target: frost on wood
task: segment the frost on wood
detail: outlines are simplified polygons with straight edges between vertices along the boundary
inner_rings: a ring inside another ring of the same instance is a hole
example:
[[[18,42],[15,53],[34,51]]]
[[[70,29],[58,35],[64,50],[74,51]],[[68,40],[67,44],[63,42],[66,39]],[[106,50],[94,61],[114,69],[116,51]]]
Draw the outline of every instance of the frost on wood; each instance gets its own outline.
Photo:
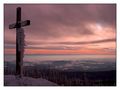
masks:
[[[18,52],[21,52],[19,54],[19,58],[16,59],[20,59],[20,60],[17,65],[19,66],[20,70],[20,77],[22,77],[22,75],[23,69],[22,71],[23,67],[23,63],[24,53],[25,39],[24,29],[22,28],[18,28],[17,31],[17,36],[18,48]],[[17,72],[19,72],[18,69],[17,70],[16,68]]]
[[[18,49],[21,53],[21,56],[23,59],[24,55],[24,51],[25,41],[25,37],[24,30],[25,29],[21,28],[17,30],[17,33],[18,37],[17,35],[18,41],[18,45],[19,43]]]

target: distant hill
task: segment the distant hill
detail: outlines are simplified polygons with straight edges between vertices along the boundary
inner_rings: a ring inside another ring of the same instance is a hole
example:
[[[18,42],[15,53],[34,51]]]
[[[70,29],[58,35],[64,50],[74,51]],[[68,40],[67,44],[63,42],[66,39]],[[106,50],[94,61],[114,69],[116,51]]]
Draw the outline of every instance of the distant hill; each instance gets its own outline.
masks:
[[[37,63],[31,62],[24,62],[24,66],[23,73],[24,76],[22,80],[20,80],[16,79],[14,75],[15,75],[15,63],[13,62],[5,62],[4,65],[5,85],[10,86],[10,85],[15,86],[15,85],[18,86],[52,86],[57,84],[59,86],[116,86],[116,63],[111,61],[112,62],[104,61],[90,61],[84,60],[86,61],[42,61]],[[50,84],[47,83],[50,82]],[[45,84],[44,82],[45,80]]]
[[[116,62],[114,61],[102,61],[86,60],[82,60],[78,61],[80,60],[66,61],[63,60],[59,61],[41,61],[36,63],[34,62],[26,62],[25,60],[24,65],[24,67],[34,67],[42,69],[52,69],[61,70],[66,71],[64,70],[69,71],[85,71],[89,72],[100,71],[107,71],[116,70]],[[5,63],[4,67],[9,69],[10,71],[10,69],[13,70],[15,69],[15,62],[13,62],[5,61]]]

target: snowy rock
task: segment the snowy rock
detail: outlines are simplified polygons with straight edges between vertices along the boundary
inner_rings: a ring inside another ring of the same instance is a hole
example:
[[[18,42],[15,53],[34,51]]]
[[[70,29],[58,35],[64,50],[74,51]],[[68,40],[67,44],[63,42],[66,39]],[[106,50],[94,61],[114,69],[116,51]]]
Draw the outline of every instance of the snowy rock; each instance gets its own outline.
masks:
[[[5,75],[4,80],[4,85],[7,86],[57,86],[57,84],[49,81],[45,79],[39,78],[35,79],[35,78],[26,77],[22,77],[20,80],[20,78],[16,78],[16,76],[12,75]]]

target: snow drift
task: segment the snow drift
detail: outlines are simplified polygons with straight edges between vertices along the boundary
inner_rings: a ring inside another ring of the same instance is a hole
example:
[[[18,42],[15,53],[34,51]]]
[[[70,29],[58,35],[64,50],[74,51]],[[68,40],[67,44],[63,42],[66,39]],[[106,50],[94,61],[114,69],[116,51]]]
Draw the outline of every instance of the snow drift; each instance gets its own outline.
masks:
[[[4,80],[4,85],[7,86],[57,86],[57,84],[49,81],[45,79],[40,78],[34,79],[36,78],[24,77],[20,78],[22,79],[16,78],[16,76],[12,75],[5,75]]]

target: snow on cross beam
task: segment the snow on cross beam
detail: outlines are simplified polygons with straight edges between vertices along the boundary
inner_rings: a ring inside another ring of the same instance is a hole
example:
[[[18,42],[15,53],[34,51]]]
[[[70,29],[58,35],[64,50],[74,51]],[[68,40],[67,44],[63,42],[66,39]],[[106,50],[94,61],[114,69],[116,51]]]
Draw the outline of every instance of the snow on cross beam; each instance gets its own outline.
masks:
[[[24,21],[18,22],[18,24],[21,24],[21,28],[22,27],[30,25],[30,20],[28,20]],[[13,24],[9,25],[9,29],[19,28],[17,27],[17,23]]]

